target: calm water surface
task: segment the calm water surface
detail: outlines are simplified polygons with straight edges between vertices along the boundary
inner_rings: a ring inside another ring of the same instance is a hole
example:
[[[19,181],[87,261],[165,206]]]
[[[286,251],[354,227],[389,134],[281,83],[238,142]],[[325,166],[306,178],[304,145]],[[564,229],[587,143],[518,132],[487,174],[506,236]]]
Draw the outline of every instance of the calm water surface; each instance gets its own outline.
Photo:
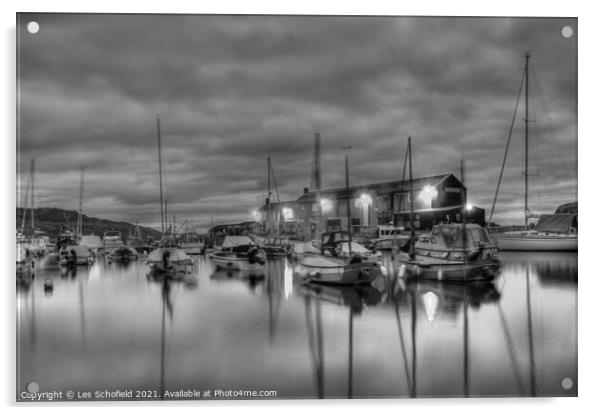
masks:
[[[391,277],[376,281],[373,288],[338,288],[302,285],[288,260],[269,261],[265,279],[237,273],[215,272],[208,257],[196,257],[194,275],[181,282],[162,283],[147,278],[148,267],[141,261],[127,265],[105,263],[102,259],[90,267],[79,267],[64,274],[60,269],[38,265],[33,283],[17,285],[18,329],[17,393],[27,390],[29,382],[37,382],[40,391],[151,390],[158,394],[183,389],[212,390],[275,390],[280,398],[336,398],[468,396],[577,396],[577,254],[568,253],[501,253],[501,275],[490,284],[470,285],[399,281]],[[47,276],[54,278],[54,291],[45,293],[42,284]],[[385,266],[393,276],[395,263],[386,257]],[[560,386],[565,377],[574,383],[568,390]]]

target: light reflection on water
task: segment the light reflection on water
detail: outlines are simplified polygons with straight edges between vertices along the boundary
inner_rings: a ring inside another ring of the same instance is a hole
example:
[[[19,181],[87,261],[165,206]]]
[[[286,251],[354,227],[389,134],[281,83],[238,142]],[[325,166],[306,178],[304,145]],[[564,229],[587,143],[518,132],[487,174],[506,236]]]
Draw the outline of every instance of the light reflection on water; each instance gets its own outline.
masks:
[[[215,272],[208,258],[195,257],[195,275],[175,283],[147,277],[148,267],[142,262],[108,265],[101,261],[88,268],[81,267],[62,273],[58,267],[37,271],[33,283],[18,285],[18,390],[22,392],[30,381],[38,382],[41,391],[127,389],[170,391],[192,388],[202,391],[220,389],[277,390],[280,397],[538,396],[577,395],[577,255],[569,253],[502,253],[501,275],[493,283],[458,285],[430,282],[408,282],[386,277],[376,281],[374,287],[346,288],[301,285],[292,265],[283,259],[268,262],[265,278],[233,272]],[[561,379],[569,376],[576,386],[566,392],[561,386]],[[47,276],[54,278],[54,290],[45,292],[42,283]],[[396,265],[385,257],[387,273],[395,276]]]

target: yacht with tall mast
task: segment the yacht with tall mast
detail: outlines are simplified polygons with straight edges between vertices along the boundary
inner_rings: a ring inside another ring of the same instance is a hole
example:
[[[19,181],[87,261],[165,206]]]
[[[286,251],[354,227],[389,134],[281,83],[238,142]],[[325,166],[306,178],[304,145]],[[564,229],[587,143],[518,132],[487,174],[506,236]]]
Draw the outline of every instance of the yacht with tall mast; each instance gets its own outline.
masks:
[[[192,259],[181,249],[176,246],[175,230],[171,226],[167,229],[166,217],[165,201],[163,194],[163,174],[162,167],[161,136],[160,119],[157,117],[158,166],[159,166],[159,187],[161,215],[161,228],[163,237],[159,244],[159,247],[150,252],[146,261],[152,271],[172,276],[181,273],[185,274],[190,273],[193,265]]]
[[[525,133],[524,162],[524,230],[505,232],[496,235],[497,244],[500,250],[533,251],[578,251],[577,217],[576,204],[574,212],[567,212],[557,211],[552,215],[539,215],[539,222],[530,230],[529,219],[538,216],[532,213],[529,207],[529,123],[534,121],[529,118],[529,60],[531,56],[530,52],[524,53],[525,63],[523,75],[525,104],[524,129]],[[489,222],[491,223],[504,169],[512,131],[512,126],[506,145],[506,149],[490,215]],[[518,107],[516,104],[513,120],[513,125]],[[521,93],[519,88],[519,98]]]

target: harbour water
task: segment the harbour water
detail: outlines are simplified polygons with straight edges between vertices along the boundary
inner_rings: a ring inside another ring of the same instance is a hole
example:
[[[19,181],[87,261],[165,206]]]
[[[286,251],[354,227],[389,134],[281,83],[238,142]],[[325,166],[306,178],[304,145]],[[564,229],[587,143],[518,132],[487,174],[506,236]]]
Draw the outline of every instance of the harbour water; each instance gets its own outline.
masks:
[[[163,282],[147,278],[148,268],[142,260],[126,265],[105,263],[102,258],[90,267],[79,267],[65,272],[57,267],[43,268],[43,261],[38,261],[34,281],[17,286],[17,366],[17,400],[33,381],[41,391],[152,391],[148,398],[160,399],[168,392],[193,389],[210,392],[214,399],[216,390],[276,391],[278,398],[354,398],[528,396],[577,396],[577,253],[519,253],[501,252],[501,275],[490,284],[460,284],[400,281],[390,276],[378,280],[369,288],[339,288],[303,285],[287,259],[269,261],[264,279],[233,272],[215,272],[209,258],[196,256],[193,276],[180,282]],[[397,264],[389,257],[384,260],[389,274],[394,275]],[[45,291],[43,285],[46,276],[54,279],[53,291]]]

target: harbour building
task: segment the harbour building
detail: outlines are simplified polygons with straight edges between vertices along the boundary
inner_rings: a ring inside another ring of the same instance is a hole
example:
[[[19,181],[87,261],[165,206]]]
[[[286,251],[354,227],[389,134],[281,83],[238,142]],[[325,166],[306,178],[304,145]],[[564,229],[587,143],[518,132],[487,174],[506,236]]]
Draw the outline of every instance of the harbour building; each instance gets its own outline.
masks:
[[[358,234],[375,232],[378,225],[392,225],[408,229],[412,226],[418,230],[427,230],[437,223],[460,222],[464,220],[469,223],[485,224],[485,213],[483,208],[467,205],[466,188],[452,173],[414,178],[413,180],[400,180],[354,186],[349,187],[349,196],[345,187],[326,189],[304,189],[303,194],[295,200],[266,204],[258,211],[256,219],[265,226],[277,227],[284,233],[308,236],[323,231],[348,230],[347,213],[347,198],[349,198],[352,233]],[[413,204],[413,214],[413,224],[409,223]]]

